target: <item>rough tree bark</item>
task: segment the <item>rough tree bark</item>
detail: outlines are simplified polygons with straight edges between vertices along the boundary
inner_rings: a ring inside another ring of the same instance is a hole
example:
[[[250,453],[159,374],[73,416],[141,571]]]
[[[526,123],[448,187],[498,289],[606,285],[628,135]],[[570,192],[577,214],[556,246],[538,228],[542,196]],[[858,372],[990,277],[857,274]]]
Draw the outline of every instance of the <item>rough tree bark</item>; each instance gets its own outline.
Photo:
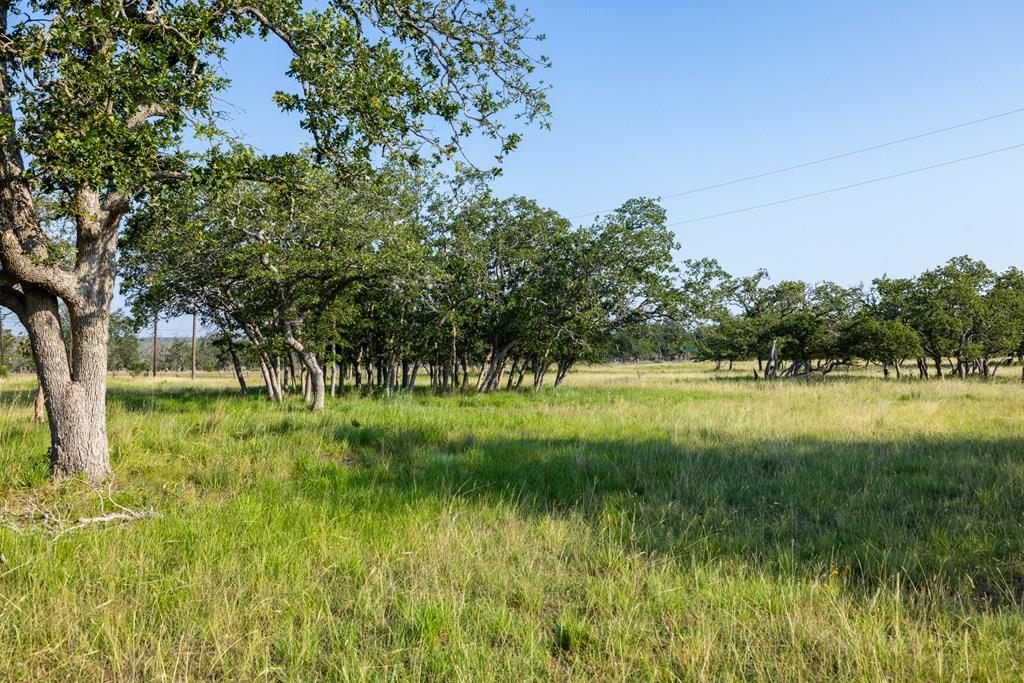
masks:
[[[3,290],[0,303],[13,310],[27,330],[48,415],[51,438],[51,470],[53,477],[80,476],[99,482],[111,473],[105,423],[105,403],[109,314],[114,282],[116,241],[120,220],[127,208],[127,200],[113,193],[102,199],[97,191],[86,188],[76,192],[74,205],[77,234],[75,267],[69,272],[47,264],[46,239],[37,222],[31,190],[22,175],[23,166],[18,148],[7,138],[0,157],[0,286]],[[62,334],[58,305],[62,299],[69,313],[71,348],[69,354]],[[10,113],[10,103],[0,92],[4,110]]]

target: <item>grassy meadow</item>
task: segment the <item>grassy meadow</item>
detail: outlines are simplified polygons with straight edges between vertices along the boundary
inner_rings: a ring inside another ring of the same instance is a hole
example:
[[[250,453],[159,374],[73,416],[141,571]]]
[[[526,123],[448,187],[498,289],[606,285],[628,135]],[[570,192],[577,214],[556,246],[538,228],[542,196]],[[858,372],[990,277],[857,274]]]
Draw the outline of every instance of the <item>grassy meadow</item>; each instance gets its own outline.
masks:
[[[748,367],[731,373],[692,363],[583,367],[559,391],[335,399],[323,414],[236,395],[228,377],[112,379],[107,408],[115,476],[108,488],[47,484],[47,427],[32,423],[32,381],[0,379],[0,681],[743,681],[1020,681],[1024,677],[1024,391],[1010,370],[997,382],[902,382],[855,375],[814,382],[754,383]],[[74,528],[75,520],[122,509],[154,509],[155,518]]]

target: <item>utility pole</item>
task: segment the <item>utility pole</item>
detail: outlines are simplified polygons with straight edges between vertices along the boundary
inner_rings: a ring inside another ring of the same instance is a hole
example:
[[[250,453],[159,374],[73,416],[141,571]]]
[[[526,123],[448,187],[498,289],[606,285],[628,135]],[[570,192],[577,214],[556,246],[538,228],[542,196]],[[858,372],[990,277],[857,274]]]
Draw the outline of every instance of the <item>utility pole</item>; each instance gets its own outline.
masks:
[[[151,373],[152,377],[156,377],[157,369],[157,345],[158,323],[158,314],[155,312],[154,314],[151,364]]]
[[[195,381],[196,373],[197,343],[197,317],[194,311],[192,318],[192,336],[191,359],[191,379]]]

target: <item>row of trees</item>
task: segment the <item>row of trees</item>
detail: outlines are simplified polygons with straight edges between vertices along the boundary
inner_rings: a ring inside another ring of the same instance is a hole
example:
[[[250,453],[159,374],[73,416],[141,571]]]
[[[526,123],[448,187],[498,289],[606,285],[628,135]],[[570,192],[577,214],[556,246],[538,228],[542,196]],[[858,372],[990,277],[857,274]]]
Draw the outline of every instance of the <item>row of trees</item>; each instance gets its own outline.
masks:
[[[384,157],[415,167],[456,159],[468,139],[493,141],[499,160],[518,145],[520,124],[547,122],[546,86],[536,75],[548,60],[535,52],[531,16],[503,0],[338,0],[313,6],[298,0],[101,0],[0,0],[0,305],[15,314],[30,339],[49,424],[53,476],[82,475],[96,481],[110,474],[105,405],[109,326],[120,239],[125,218],[173,184],[216,178],[225,183],[255,177],[250,169],[225,162],[235,137],[223,130],[217,95],[228,84],[223,56],[230,45],[242,40],[275,40],[285,47],[291,58],[285,69],[295,89],[273,96],[278,107],[295,115],[315,148],[314,159],[347,183],[362,183]]]
[[[541,386],[550,375],[557,386],[577,361],[603,359],[617,335],[634,334],[652,321],[671,317],[675,304],[674,240],[658,202],[636,198],[586,228],[574,228],[567,219],[523,197],[499,199],[479,187],[443,193],[426,176],[387,168],[366,184],[352,189],[302,156],[274,159],[277,182],[179,183],[156,195],[130,219],[121,254],[124,289],[140,318],[158,310],[171,315],[196,313],[214,327],[231,353],[244,346],[256,357],[270,398],[280,401],[287,387],[301,388],[313,409],[323,408],[325,394],[344,389],[346,381],[390,393],[411,388],[421,373],[428,374],[432,386],[490,391],[500,387]]]
[[[887,377],[891,371],[899,377],[909,361],[919,377],[993,377],[999,368],[1024,353],[1024,273],[1013,267],[999,274],[979,261],[963,256],[913,278],[877,278],[870,287],[844,287],[828,282],[815,285],[791,281],[769,285],[764,270],[748,277],[734,278],[718,268],[713,277],[714,286],[709,290],[707,317],[693,328],[692,344],[698,357],[721,362],[757,359],[759,375],[768,378],[829,373],[836,368],[864,362],[880,365]]]

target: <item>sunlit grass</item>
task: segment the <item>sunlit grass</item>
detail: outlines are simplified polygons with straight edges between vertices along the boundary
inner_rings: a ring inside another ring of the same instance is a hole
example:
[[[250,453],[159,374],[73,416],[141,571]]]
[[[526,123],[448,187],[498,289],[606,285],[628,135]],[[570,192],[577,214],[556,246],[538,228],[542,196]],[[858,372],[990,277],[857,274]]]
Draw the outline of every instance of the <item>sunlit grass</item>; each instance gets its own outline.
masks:
[[[31,381],[7,379],[0,389],[0,479],[4,508],[0,542],[0,680],[465,680],[1021,680],[1024,668],[1024,389],[1008,375],[999,382],[898,382],[858,375],[813,382],[753,383],[749,366],[730,373],[692,364],[584,367],[558,392],[334,400],[323,415],[233,395],[228,377],[114,379],[108,406],[115,478],[110,490],[46,484],[46,428],[31,423]],[[115,509],[115,503],[137,510],[152,505],[160,517],[59,533],[61,522]]]

